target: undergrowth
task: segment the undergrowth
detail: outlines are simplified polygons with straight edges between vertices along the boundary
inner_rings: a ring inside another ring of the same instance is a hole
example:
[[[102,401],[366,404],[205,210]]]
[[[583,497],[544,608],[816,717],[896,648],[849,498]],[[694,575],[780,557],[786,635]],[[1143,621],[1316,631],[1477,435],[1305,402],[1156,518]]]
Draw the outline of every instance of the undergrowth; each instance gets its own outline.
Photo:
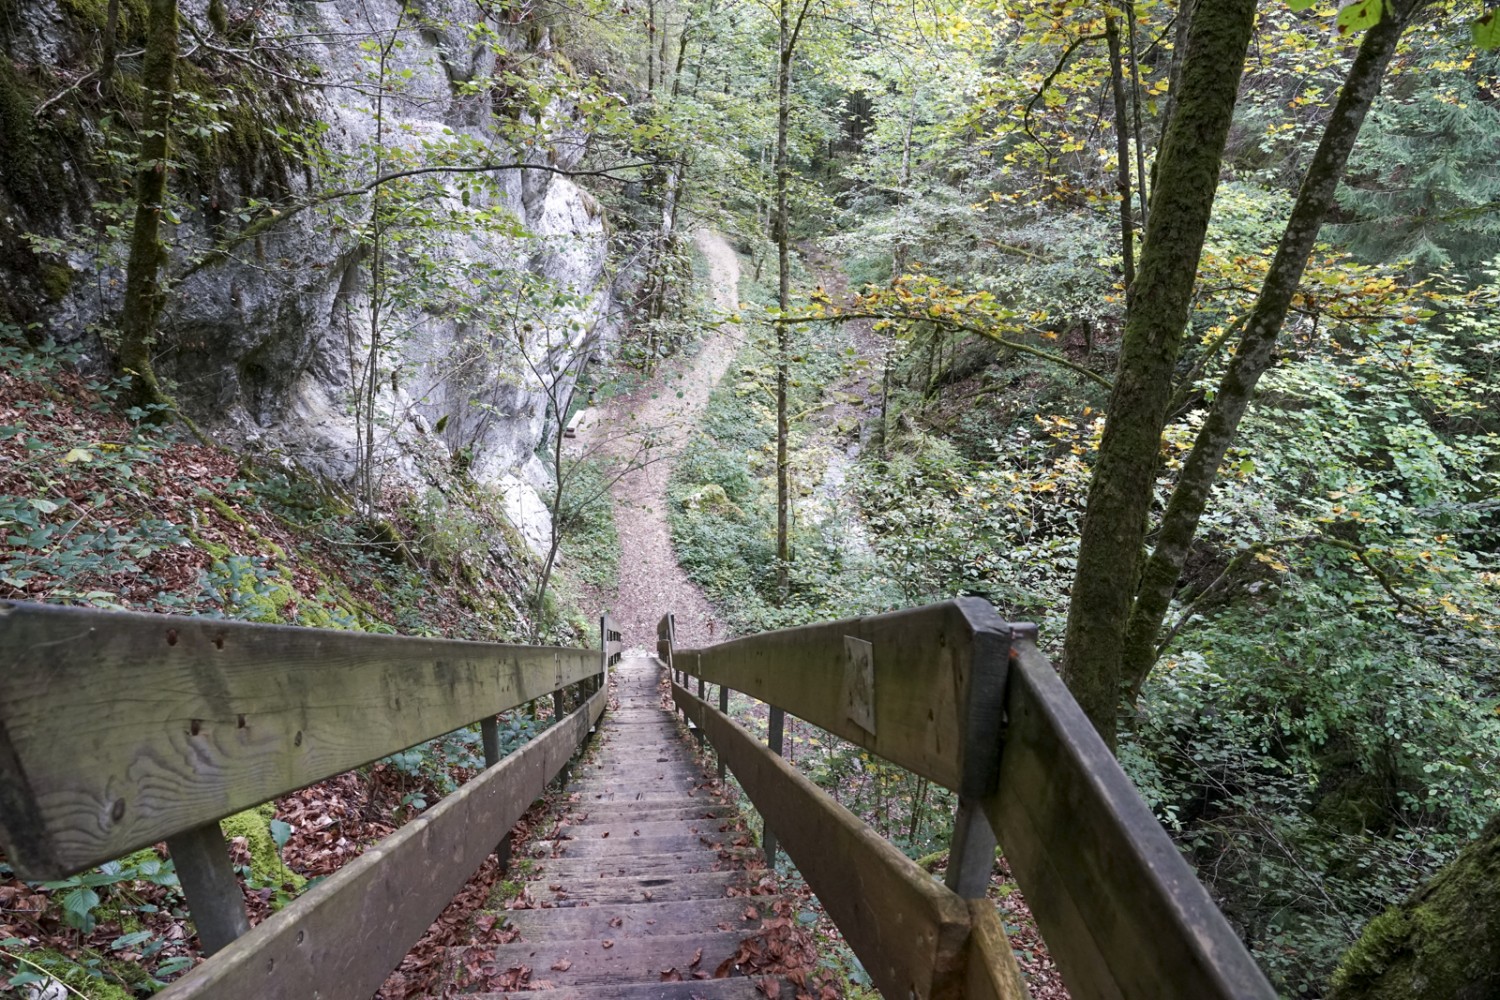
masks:
[[[472,482],[446,482],[423,495],[389,492],[380,518],[358,515],[335,489],[286,469],[252,467],[197,443],[144,410],[123,408],[124,383],[86,374],[72,351],[48,343],[32,346],[14,326],[0,325],[0,598],[386,633],[518,642],[528,626],[515,600],[530,568],[493,498]],[[18,990],[45,988],[53,980],[73,995],[112,1000],[154,993],[195,963],[193,929],[171,860],[159,845],[58,882],[20,881],[0,856],[0,982]],[[253,924],[448,794],[484,766],[477,724],[224,820]],[[506,712],[498,721],[502,754],[516,749],[550,724],[550,705]],[[572,645],[593,637],[591,629],[560,614],[546,624],[545,635]],[[579,544],[592,545],[612,533],[612,522],[595,517],[584,521]],[[596,572],[613,571],[606,558]]]

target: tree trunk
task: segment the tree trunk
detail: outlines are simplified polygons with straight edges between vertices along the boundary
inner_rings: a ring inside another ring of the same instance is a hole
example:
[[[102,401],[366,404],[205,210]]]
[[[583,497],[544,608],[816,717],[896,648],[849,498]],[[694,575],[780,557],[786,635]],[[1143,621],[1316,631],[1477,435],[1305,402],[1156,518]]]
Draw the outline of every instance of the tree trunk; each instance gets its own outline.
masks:
[[[169,152],[168,134],[175,83],[178,24],[177,0],[151,0],[148,12],[147,39],[142,75],[145,97],[140,154],[136,180],[136,208],[126,272],[125,300],[121,319],[120,365],[131,380],[134,401],[139,406],[171,405],[155,375],[151,354],[164,293],[159,280],[167,253],[161,238],[161,219],[165,206]]]
[[[1174,27],[1174,43],[1169,70],[1169,85],[1160,119],[1156,151],[1157,155],[1152,164],[1149,177],[1151,192],[1155,192],[1158,178],[1157,171],[1160,164],[1160,156],[1176,107],[1182,79],[1182,68],[1188,52],[1192,17],[1197,5],[1197,0],[1179,0]],[[1150,216],[1143,212],[1143,220]]]
[[[106,24],[104,30],[99,78],[102,85],[107,87],[111,82],[115,71],[118,43],[119,0],[109,0],[106,12]]]
[[[1132,80],[1131,102],[1132,116],[1132,128],[1135,148],[1137,187],[1140,211],[1140,225],[1144,227],[1149,218],[1148,207],[1147,174],[1144,152],[1142,107],[1143,95],[1139,66],[1139,50],[1136,37],[1137,21],[1134,0],[1126,0],[1125,7],[1128,49]]]
[[[1495,817],[1474,842],[1400,906],[1387,911],[1370,922],[1357,942],[1344,956],[1334,977],[1329,1000],[1489,1000],[1500,995],[1500,817]]]
[[[776,207],[775,233],[778,257],[778,308],[784,316],[790,307],[790,285],[788,195],[789,172],[788,142],[793,40],[789,18],[789,0],[781,0],[778,7],[779,38],[777,136],[775,161]],[[776,391],[777,403],[777,543],[776,548],[778,601],[785,598],[789,588],[789,520],[790,496],[788,442],[788,391],[790,355],[790,327],[784,323],[777,323]]]
[[[1106,14],[1106,37],[1109,54],[1111,85],[1114,106],[1117,153],[1117,186],[1120,196],[1121,263],[1127,304],[1130,299],[1135,279],[1134,240],[1134,228],[1132,207],[1129,120],[1125,93],[1119,27],[1113,14]]]
[[[1120,648],[1133,598],[1174,367],[1188,319],[1192,289],[1219,178],[1221,162],[1255,14],[1255,0],[1221,0],[1201,7],[1193,23],[1180,100],[1162,151],[1156,193],[1126,324],[1119,363],[1084,520],[1065,639],[1064,678],[1107,744],[1114,745],[1119,689]]]
[[[1241,341],[1214,397],[1214,402],[1182,470],[1163,519],[1156,546],[1145,566],[1125,639],[1121,675],[1134,697],[1156,661],[1157,639],[1222,460],[1235,435],[1260,377],[1270,367],[1276,342],[1325,217],[1333,205],[1338,184],[1402,32],[1425,0],[1398,7],[1386,3],[1384,18],[1366,33],[1307,171],[1277,251],[1254,304]]]

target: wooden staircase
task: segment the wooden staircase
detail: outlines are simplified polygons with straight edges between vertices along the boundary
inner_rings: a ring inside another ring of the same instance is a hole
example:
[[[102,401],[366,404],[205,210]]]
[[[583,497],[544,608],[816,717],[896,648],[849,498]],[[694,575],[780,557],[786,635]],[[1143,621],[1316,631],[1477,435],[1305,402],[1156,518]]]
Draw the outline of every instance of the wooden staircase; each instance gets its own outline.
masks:
[[[594,753],[577,768],[561,808],[545,827],[554,836],[530,843],[529,857],[516,863],[527,879],[519,908],[507,910],[507,923],[521,934],[516,942],[495,947],[492,977],[515,979],[517,989],[552,998],[749,998],[781,991],[760,977],[746,976],[732,961],[747,938],[756,937],[777,899],[746,893],[762,862],[737,824],[737,814],[716,795],[716,783],[693,760],[680,727],[662,705],[659,664],[653,659],[622,660],[615,677],[618,707],[606,713]],[[477,996],[493,1000],[514,994],[490,993]]]

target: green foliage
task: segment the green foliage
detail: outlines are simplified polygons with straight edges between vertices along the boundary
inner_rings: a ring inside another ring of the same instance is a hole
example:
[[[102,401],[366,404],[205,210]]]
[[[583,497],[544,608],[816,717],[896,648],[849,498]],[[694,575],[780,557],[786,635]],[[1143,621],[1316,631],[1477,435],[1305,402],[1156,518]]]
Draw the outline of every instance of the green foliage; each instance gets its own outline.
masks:
[[[243,839],[249,856],[249,865],[240,871],[250,888],[271,888],[278,905],[283,905],[306,887],[308,880],[292,870],[282,861],[281,852],[292,832],[289,825],[275,818],[274,803],[265,804],[226,818],[219,823],[226,838],[232,840]]]
[[[1500,68],[1500,59],[1492,54],[1463,60],[1463,70],[1413,72],[1400,77],[1371,112],[1340,193],[1340,204],[1350,218],[1334,230],[1358,256],[1369,261],[1409,261],[1414,274],[1422,277],[1448,267],[1469,273],[1492,257],[1500,240],[1500,218],[1493,208],[1500,199],[1500,178],[1492,167],[1500,158],[1500,112],[1481,96]]]
[[[618,584],[620,544],[609,488],[611,466],[593,461],[582,461],[568,471],[564,486],[562,517],[556,527],[562,534],[561,551],[565,560],[564,566],[572,579],[608,590]]]
[[[838,523],[797,524],[792,542],[794,552],[789,599],[778,604],[775,568],[774,370],[770,361],[770,345],[752,345],[742,351],[726,377],[710,396],[700,432],[690,440],[675,465],[669,487],[674,545],[682,564],[739,631],[753,631],[890,609],[904,603],[903,590],[848,539]],[[790,411],[795,414],[813,409],[826,386],[849,360],[832,332],[813,330],[795,348],[797,365],[790,393]],[[799,468],[799,482],[818,481],[822,470]]]

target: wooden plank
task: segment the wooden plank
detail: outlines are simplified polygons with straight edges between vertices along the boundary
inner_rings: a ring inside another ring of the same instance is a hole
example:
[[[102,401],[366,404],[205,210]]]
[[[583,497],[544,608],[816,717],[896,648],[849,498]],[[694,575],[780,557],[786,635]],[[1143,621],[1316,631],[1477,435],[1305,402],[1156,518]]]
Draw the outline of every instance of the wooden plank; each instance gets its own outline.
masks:
[[[568,761],[602,711],[608,694],[601,691],[575,712],[438,803],[433,808],[369,850],[160,994],[164,1000],[307,1000],[368,1000],[495,846]]]
[[[1011,630],[985,601],[968,597],[918,609],[760,634],[697,650],[674,650],[676,666],[713,683],[724,684],[791,713],[939,784],[978,797],[993,792],[996,775],[994,747],[998,745],[1002,722],[1003,694]],[[844,678],[848,658],[846,636],[871,644],[874,733],[849,718]]]
[[[966,903],[934,880],[855,815],[834,801],[806,777],[759,743],[751,734],[679,685],[673,685],[673,698],[705,731],[768,824],[776,830],[783,847],[818,896],[884,996],[904,998],[961,997],[970,919]]]
[[[1048,661],[1030,641],[1017,642],[1007,697],[1009,727],[1001,759],[999,791],[983,805],[1053,956],[1075,1000],[1147,996],[1169,1000],[1274,998],[1274,992],[1197,878],[1109,752]]]
[[[986,899],[968,900],[972,929],[967,959],[965,1000],[1028,1000],[1028,991],[994,903]]]
[[[19,874],[28,879],[58,879],[448,732],[548,693],[556,686],[598,674],[599,651],[411,638],[6,602],[0,602],[0,801],[0,847]]]

